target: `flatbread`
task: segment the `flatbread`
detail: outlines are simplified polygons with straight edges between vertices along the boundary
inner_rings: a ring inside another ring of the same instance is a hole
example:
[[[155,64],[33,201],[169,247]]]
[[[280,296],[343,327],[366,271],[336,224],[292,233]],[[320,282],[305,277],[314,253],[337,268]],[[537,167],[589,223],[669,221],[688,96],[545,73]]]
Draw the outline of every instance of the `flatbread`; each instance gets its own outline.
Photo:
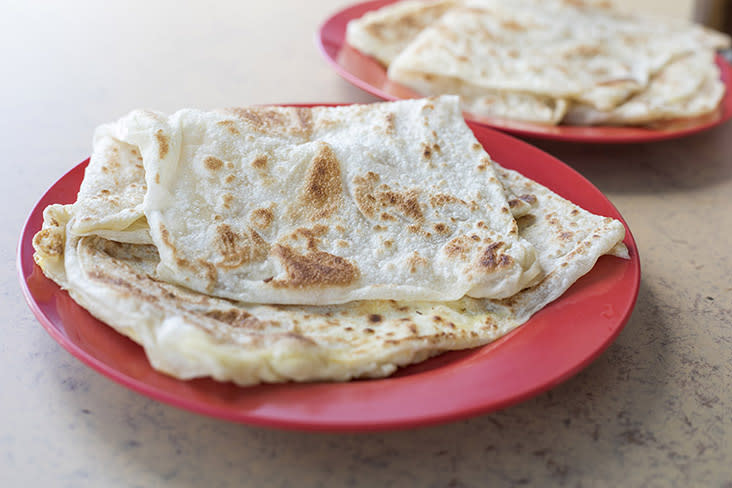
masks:
[[[454,94],[460,96],[463,110],[479,117],[508,118],[539,123],[557,124],[565,114],[567,107],[567,101],[525,93],[490,90],[475,86],[458,78],[441,76],[415,71],[405,71],[398,76],[400,83],[422,94]],[[387,67],[417,36],[422,30],[432,24],[450,9],[458,6],[458,1],[411,1],[397,2],[366,14],[362,17],[349,22],[346,34],[346,41],[358,50],[375,58]]]
[[[567,111],[569,104],[566,99],[556,98],[523,92],[485,89],[455,77],[441,76],[415,71],[392,71],[392,75],[402,84],[421,94],[438,94],[445,93],[459,95],[463,111],[477,118],[485,117],[503,119],[509,119],[542,124],[556,125],[563,119]]]
[[[346,34],[347,42],[361,51],[374,57],[386,66],[426,27],[436,20],[457,3],[453,0],[436,0],[430,1],[408,0],[395,3],[374,11],[368,12],[361,17],[348,23]]]
[[[47,275],[67,290],[74,300],[98,318],[142,345],[153,367],[182,380],[207,376],[244,385],[266,382],[333,380],[387,376],[400,366],[417,362],[444,351],[479,346],[499,337],[528,320],[531,315],[560,296],[605,253],[627,254],[622,243],[624,228],[619,221],[589,213],[518,173],[496,166],[496,173],[509,193],[524,201],[518,232],[537,248],[539,261],[547,273],[539,283],[504,300],[462,298],[452,302],[361,301],[329,306],[296,306],[236,303],[211,297],[161,280],[157,273],[159,260],[155,246],[118,243],[93,236],[79,237],[66,233],[67,222],[73,218],[73,207],[57,205],[46,209],[43,228],[34,239],[35,259]]]
[[[347,31],[347,42],[356,48],[381,60],[388,68],[389,78],[423,95],[456,94],[461,97],[463,110],[477,118],[510,119],[544,124],[573,123],[601,123],[604,118],[611,124],[637,124],[672,117],[695,117],[714,110],[710,105],[724,87],[711,78],[713,59],[700,68],[706,74],[704,91],[686,103],[667,103],[650,84],[668,64],[694,53],[709,53],[730,46],[730,36],[686,22],[632,15],[614,9],[609,2],[583,0],[518,0],[511,2],[496,0],[457,0],[434,17],[422,16],[420,22],[405,21],[417,12],[432,8],[412,2],[391,4],[351,22]],[[605,116],[632,98],[637,98],[616,113]],[[373,30],[381,34],[377,36],[363,34]],[[667,104],[669,109],[656,109]]]
[[[613,109],[606,111],[600,111],[588,105],[578,104],[572,106],[565,117],[564,123],[579,125],[639,125],[664,120],[703,115],[713,111],[719,104],[725,92],[725,85],[720,79],[720,72],[714,61],[714,54],[710,51],[700,51],[682,56],[667,65],[653,77],[646,89]]]
[[[74,208],[74,218],[70,225],[70,232],[79,235],[97,235],[122,242],[139,243],[152,243],[142,205],[147,188],[144,177],[145,173],[139,148],[125,143],[112,137],[113,125],[102,125],[95,131],[94,150],[81,185]]]
[[[389,66],[389,77],[400,83],[405,73],[417,72],[457,78],[490,90],[517,91],[558,98],[570,98],[581,101],[601,110],[609,109],[644,87],[652,75],[677,55],[702,47],[701,41],[706,38],[694,26],[650,21],[597,6],[588,9],[580,2],[522,0],[508,3],[500,1],[481,0],[453,8],[420,33]]]
[[[160,254],[160,277],[206,294],[247,302],[320,305],[374,299],[453,301],[465,295],[481,298],[507,298],[532,283],[541,273],[533,248],[519,236],[502,187],[485,152],[463,120],[456,96],[381,104],[304,108],[271,107],[212,112],[185,110],[167,117],[149,112],[134,112],[117,123],[115,138],[141,149],[147,187],[143,207],[152,240]]]

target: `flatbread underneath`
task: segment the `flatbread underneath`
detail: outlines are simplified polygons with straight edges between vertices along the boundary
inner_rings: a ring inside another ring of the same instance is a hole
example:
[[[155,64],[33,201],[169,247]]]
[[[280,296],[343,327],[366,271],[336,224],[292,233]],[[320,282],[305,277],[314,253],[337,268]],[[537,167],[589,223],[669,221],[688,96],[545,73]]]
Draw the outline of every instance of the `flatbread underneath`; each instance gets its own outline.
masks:
[[[537,248],[542,267],[548,272],[542,281],[505,300],[464,299],[448,303],[425,302],[363,301],[321,307],[245,304],[209,297],[157,279],[158,256],[154,246],[113,242],[95,236],[79,237],[66,233],[73,207],[56,205],[45,210],[43,229],[34,237],[35,259],[46,274],[68,291],[72,298],[93,315],[143,346],[153,368],[181,379],[210,376],[218,380],[247,385],[263,382],[343,380],[364,377],[381,377],[391,374],[396,368],[423,360],[444,351],[480,346],[498,338],[528,320],[531,315],[563,294],[578,278],[589,271],[600,256],[609,253],[628,257],[622,242],[625,227],[614,219],[590,214],[520,174],[496,166],[496,171],[507,192],[528,205],[520,205],[519,232]]]

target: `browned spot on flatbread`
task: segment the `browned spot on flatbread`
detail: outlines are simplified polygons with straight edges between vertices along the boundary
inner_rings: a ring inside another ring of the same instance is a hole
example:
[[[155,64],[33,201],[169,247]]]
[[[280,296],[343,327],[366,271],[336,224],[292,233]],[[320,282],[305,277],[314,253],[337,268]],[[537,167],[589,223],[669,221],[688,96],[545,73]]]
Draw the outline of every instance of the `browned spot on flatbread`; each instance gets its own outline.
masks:
[[[174,247],[170,239],[170,234],[166,227],[162,224],[159,224],[159,229],[163,243],[167,246],[173,249],[174,249]]]
[[[270,226],[274,219],[273,211],[269,208],[259,208],[252,211],[250,215],[250,221],[253,226],[261,230],[266,230]]]
[[[513,209],[514,208],[522,204],[522,202],[528,205],[533,206],[537,201],[536,195],[531,194],[524,194],[517,197],[508,201],[509,207]]]
[[[310,136],[312,132],[313,127],[312,122],[312,113],[311,109],[303,107],[296,107],[295,110],[297,116],[298,126],[298,132],[299,132],[306,136]]]
[[[386,134],[391,135],[392,135],[396,134],[395,121],[395,114],[391,112],[390,112],[386,114],[385,119],[385,130]]]
[[[594,46],[580,45],[574,50],[574,54],[584,57],[593,57],[601,54],[602,50],[599,46]]]
[[[167,154],[169,150],[169,138],[164,133],[162,129],[158,129],[155,133],[155,135],[158,145],[158,154],[160,159],[163,159]]]
[[[263,261],[267,257],[269,250],[269,245],[253,228],[247,228],[242,235],[233,231],[229,225],[225,224],[220,224],[216,229],[217,234],[213,244],[222,257],[220,261],[216,263],[216,266],[224,269],[232,269],[253,262]]]
[[[305,247],[309,250],[317,250],[320,243],[320,237],[327,233],[329,227],[319,224],[309,228],[302,227],[296,229],[288,235],[284,237],[282,242],[288,240],[296,243],[301,240],[305,240]]]
[[[130,295],[141,298],[143,302],[154,302],[158,300],[154,295],[150,295],[133,284],[132,280],[127,280],[122,277],[109,275],[99,268],[88,271],[87,275],[91,280],[106,284],[115,288],[123,290]],[[134,278],[139,279],[137,280],[143,279],[142,276],[135,274]]]
[[[504,245],[504,242],[494,242],[487,246],[481,255],[478,262],[479,265],[484,268],[491,271],[510,266],[513,262],[513,259],[508,255],[499,252]]]
[[[281,128],[286,126],[287,118],[283,113],[277,110],[256,107],[254,108],[232,108],[227,110],[242,120],[247,122],[253,129],[263,132],[269,129]]]
[[[46,254],[50,256],[59,256],[63,254],[64,250],[64,241],[63,234],[56,228],[46,228],[36,233],[33,239],[33,247],[40,253]]]
[[[374,323],[378,323],[382,321],[383,319],[383,317],[381,315],[377,314],[370,314],[368,318],[369,322]]]
[[[257,318],[244,310],[238,309],[230,309],[228,310],[209,310],[202,313],[203,315],[236,328],[241,328],[257,330],[264,330],[268,324],[268,323]]]
[[[385,41],[394,42],[396,36],[398,40],[403,40],[413,37],[420,30],[441,16],[451,5],[448,3],[441,2],[433,4],[426,4],[417,10],[408,10],[400,15],[397,19],[374,22],[365,25],[364,29],[372,36]],[[398,22],[399,28],[398,32],[394,32],[394,20]]]
[[[262,171],[267,169],[268,161],[268,156],[263,154],[264,155],[260,155],[256,156],[254,160],[252,161],[251,166],[256,169]]]
[[[428,262],[425,258],[421,256],[415,250],[407,259],[407,264],[409,268],[410,273],[415,273],[421,268],[427,266]]]
[[[307,170],[305,177],[305,182],[301,194],[299,203],[301,211],[307,211],[309,219],[313,221],[327,218],[336,211],[342,200],[342,189],[340,164],[330,146],[326,143],[322,143]]]
[[[555,213],[549,213],[544,216],[545,220],[551,225],[554,226],[558,226],[559,224],[559,220],[556,215]]]
[[[404,215],[418,221],[423,219],[423,215],[417,198],[418,194],[417,190],[411,189],[401,193],[393,192],[384,192],[384,193],[380,200],[385,203],[396,206]]]
[[[379,175],[370,171],[365,174],[354,177],[353,181],[354,187],[354,198],[358,207],[362,214],[368,218],[372,219],[375,217],[377,209],[376,202],[376,198],[373,193],[375,185],[380,179]]]
[[[233,135],[240,135],[240,132],[236,126],[236,122],[233,120],[222,120],[217,123],[217,125],[219,125],[225,128]]]
[[[465,235],[461,235],[454,238],[447,242],[444,248],[444,252],[449,258],[465,260],[470,251],[476,244],[472,239]]]
[[[202,270],[205,276],[208,283],[206,287],[207,291],[212,291],[214,283],[216,282],[218,277],[218,273],[215,265],[207,261],[202,259],[198,259],[197,262],[200,270]]]
[[[270,281],[270,285],[281,288],[302,288],[313,287],[346,286],[356,281],[360,275],[359,269],[347,259],[319,250],[310,250],[304,254],[298,254],[291,248],[276,243],[272,248],[272,254],[280,260],[287,274],[287,279]]]
[[[617,79],[611,79],[597,82],[596,84],[599,86],[612,86],[633,85],[637,85],[638,83],[636,80],[628,78],[619,78]]]
[[[526,27],[523,25],[513,20],[507,20],[501,22],[501,26],[505,29],[515,31],[525,31]]]
[[[288,134],[308,137],[312,131],[312,123],[310,110],[306,108],[276,107],[251,107],[247,108],[230,108],[225,111],[248,124],[251,129],[261,133],[276,134]]]
[[[113,148],[112,154],[107,157],[104,166],[111,170],[115,170],[120,167],[120,163],[119,152],[117,148]]]
[[[213,156],[207,156],[204,160],[204,165],[208,170],[212,171],[216,171],[222,168],[224,164],[222,160]]]
[[[452,195],[440,193],[430,195],[430,205],[433,207],[442,206],[447,204],[451,204],[458,203],[465,204],[464,201]]]
[[[426,159],[430,159],[432,156],[432,151],[433,151],[431,146],[427,144],[423,144],[422,149],[422,157]]]
[[[160,184],[160,175],[161,174],[157,173],[156,172],[154,180],[156,184]]]
[[[415,221],[421,222],[424,218],[418,198],[418,190],[414,189],[403,191],[396,191],[386,184],[376,185],[380,178],[377,174],[368,171],[368,173],[354,177],[354,198],[361,213],[368,218],[373,219],[378,215],[384,220],[394,220],[386,210],[396,211],[402,215]]]

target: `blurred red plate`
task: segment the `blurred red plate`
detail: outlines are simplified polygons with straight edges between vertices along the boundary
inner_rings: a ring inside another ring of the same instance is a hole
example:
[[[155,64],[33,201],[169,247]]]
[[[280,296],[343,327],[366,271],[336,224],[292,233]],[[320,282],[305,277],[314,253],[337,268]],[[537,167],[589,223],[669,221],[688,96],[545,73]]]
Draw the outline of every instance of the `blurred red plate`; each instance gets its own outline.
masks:
[[[715,127],[732,118],[732,66],[718,55],[717,61],[726,90],[723,100],[715,112],[701,117],[674,120],[658,124],[652,128],[599,126],[584,127],[576,126],[551,126],[464,114],[469,123],[492,127],[519,135],[553,140],[602,143],[627,143],[656,141],[677,138]],[[339,11],[326,20],[319,30],[317,41],[322,54],[340,76],[354,85],[380,98],[390,101],[421,96],[412,90],[388,79],[385,68],[375,59],[360,52],[348,45],[345,40],[346,26],[350,20],[361,17],[365,13],[395,2],[397,0],[376,0],[356,4]]]
[[[38,202],[29,215],[20,237],[17,262],[21,286],[31,310],[51,336],[73,355],[92,368],[122,385],[157,400],[201,414],[237,422],[280,428],[325,431],[366,431],[414,427],[460,419],[506,407],[551,388],[579,371],[599,355],[618,335],[631,314],[639,290],[640,266],[636,245],[628,228],[625,242],[630,252],[631,260],[602,256],[592,271],[579,280],[561,297],[513,332],[484,347],[449,353],[400,370],[391,378],[340,383],[287,384],[240,387],[207,379],[181,381],[157,372],[150,366],[141,347],[92,317],[55,284],[44,276],[33,260],[32,237],[41,228],[43,208],[52,203],[70,203],[74,201],[88,160],[75,167],[56,182]],[[623,220],[618,212],[599,190],[571,168],[536,148],[502,133],[483,127],[474,127],[476,136],[493,158],[506,167],[517,170],[590,211]]]

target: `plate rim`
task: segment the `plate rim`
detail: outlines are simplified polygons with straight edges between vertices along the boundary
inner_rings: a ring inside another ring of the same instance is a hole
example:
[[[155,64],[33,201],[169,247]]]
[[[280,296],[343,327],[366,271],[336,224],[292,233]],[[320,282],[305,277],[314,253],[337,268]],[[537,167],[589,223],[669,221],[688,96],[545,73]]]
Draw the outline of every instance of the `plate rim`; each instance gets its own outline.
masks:
[[[626,126],[548,126],[526,122],[495,119],[491,121],[472,119],[465,114],[465,119],[468,124],[491,128],[523,137],[566,142],[580,142],[602,144],[632,144],[664,141],[688,136],[714,128],[732,119],[732,63],[727,62],[721,54],[715,53],[715,61],[720,71],[720,77],[725,86],[725,93],[717,109],[722,111],[718,119],[674,130],[656,130],[642,127]],[[351,84],[372,95],[387,101],[395,101],[403,99],[386,92],[354,74],[338,62],[336,57],[332,56],[326,44],[331,42],[337,45],[338,53],[345,44],[345,27],[348,21],[357,17],[350,14],[355,11],[369,11],[403,0],[366,0],[348,5],[329,15],[318,27],[315,37],[317,47],[323,58],[339,76]],[[338,27],[343,22],[343,36],[337,39],[327,38],[326,33],[331,29]]]
[[[96,372],[129,389],[166,404],[203,415],[244,424],[290,430],[332,432],[363,432],[406,429],[444,423],[498,410],[516,404],[554,387],[570,378],[589,365],[616,339],[627,323],[635,307],[640,287],[641,265],[637,245],[627,223],[614,205],[599,189],[572,167],[533,145],[499,131],[486,127],[471,127],[481,145],[485,144],[481,136],[497,138],[504,144],[509,143],[552,163],[574,177],[575,184],[580,183],[613,212],[626,228],[625,242],[632,256],[626,266],[633,284],[627,292],[630,298],[614,323],[613,331],[596,345],[592,351],[560,374],[534,382],[534,386],[490,403],[477,403],[426,415],[415,414],[411,416],[374,419],[359,421],[334,419],[328,421],[260,414],[247,412],[241,412],[188,399],[129,376],[98,359],[65,336],[39,306],[27,282],[34,270],[39,271],[31,256],[26,255],[33,236],[39,228],[38,220],[48,200],[59,185],[85,170],[89,158],[75,165],[55,181],[34,204],[23,225],[17,247],[16,266],[23,295],[33,314],[52,338],[71,354]],[[498,347],[531,323],[533,319],[493,342],[475,350],[487,347]],[[304,107],[345,105],[349,104],[308,103],[287,105]],[[325,385],[329,388],[336,388],[349,383],[313,383],[312,385]],[[386,382],[393,378],[373,379],[366,382]],[[25,263],[29,261],[30,270],[25,270]],[[59,287],[43,275],[43,279]],[[120,340],[130,340],[120,334]]]

